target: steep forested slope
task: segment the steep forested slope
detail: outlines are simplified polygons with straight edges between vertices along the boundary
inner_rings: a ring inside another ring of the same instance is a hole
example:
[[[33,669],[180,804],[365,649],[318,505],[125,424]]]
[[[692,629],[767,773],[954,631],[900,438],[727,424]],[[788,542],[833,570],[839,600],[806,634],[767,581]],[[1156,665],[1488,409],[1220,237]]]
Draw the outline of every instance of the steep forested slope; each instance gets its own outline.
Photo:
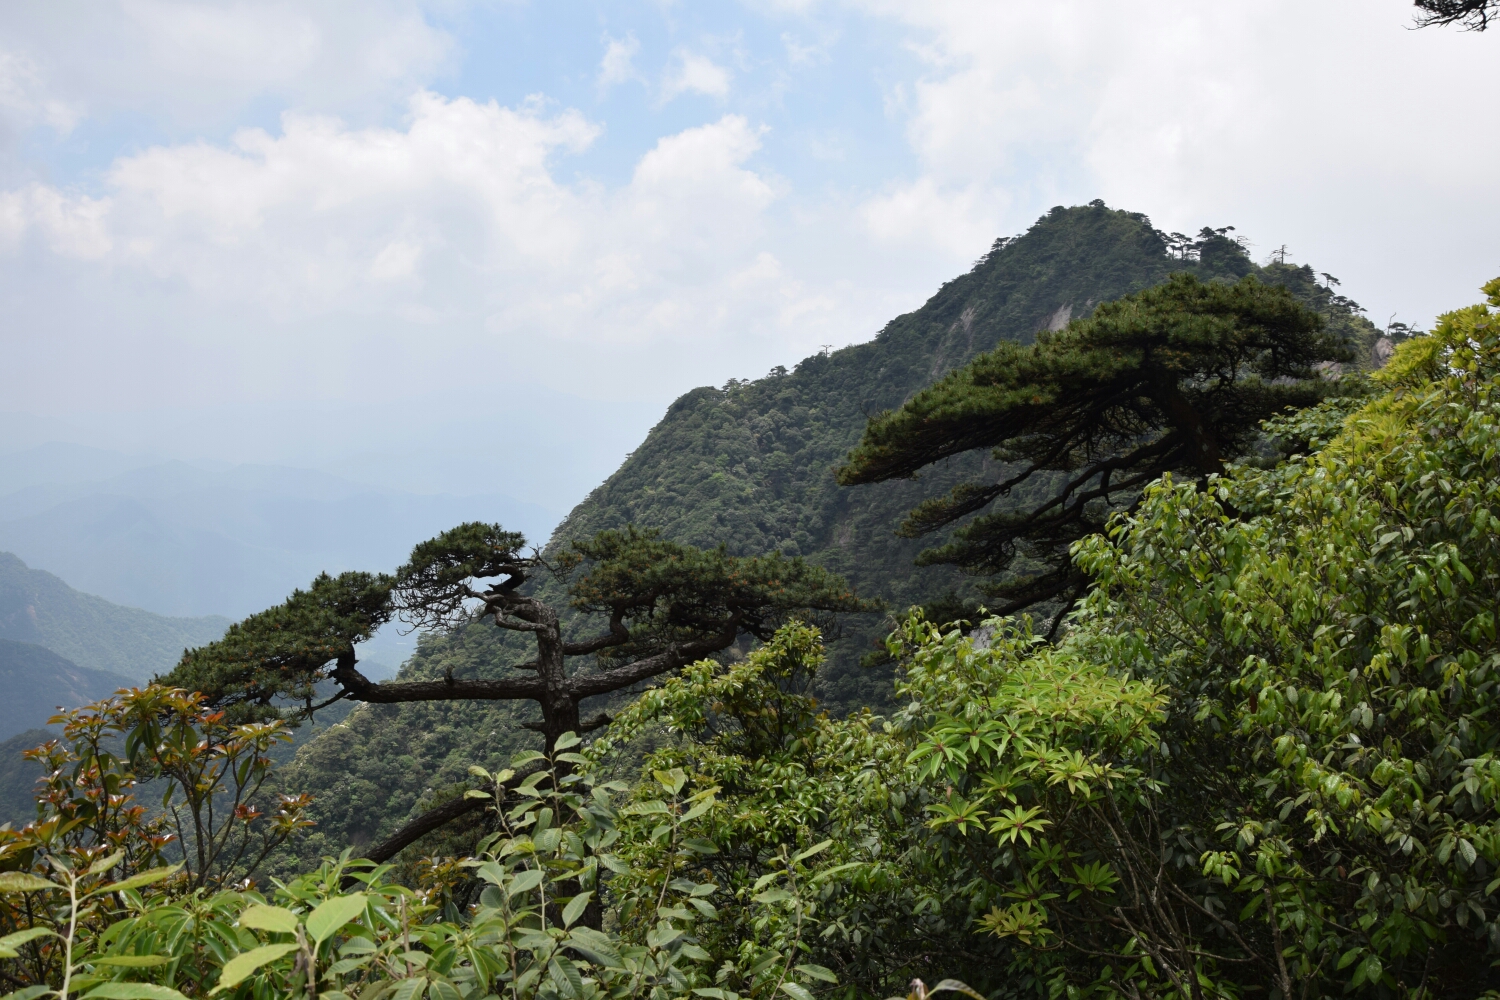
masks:
[[[175,663],[185,648],[201,645],[219,638],[231,622],[224,617],[172,618],[121,605],[75,590],[53,574],[28,567],[18,556],[0,551],[0,638],[43,646],[85,668],[109,671],[140,682]]]
[[[43,773],[41,765],[22,756],[23,752],[56,737],[56,733],[43,729],[30,729],[0,741],[0,823],[11,823],[13,827],[19,828],[35,818],[34,794],[37,780]]]
[[[1001,241],[967,274],[947,283],[919,310],[896,318],[870,342],[806,359],[792,371],[776,370],[763,379],[695,389],[678,399],[622,467],[575,509],[554,534],[552,545],[627,524],[656,528],[674,540],[702,546],[725,544],[734,555],[778,550],[804,556],[847,576],[862,596],[883,598],[895,610],[965,585],[951,569],[915,569],[912,559],[926,542],[897,538],[892,530],[915,502],[975,473],[980,459],[964,458],[935,469],[922,481],[842,489],[831,473],[860,435],[870,414],[893,407],[941,375],[1004,340],[1028,342],[1043,328],[1059,328],[1099,304],[1157,283],[1173,270],[1190,269],[1205,278],[1237,278],[1255,271],[1265,280],[1288,285],[1370,353],[1378,332],[1315,281],[1311,267],[1256,266],[1226,234],[1206,230],[1196,242],[1171,241],[1142,216],[1095,204],[1051,211],[1022,236]],[[363,706],[301,751],[285,777],[289,786],[316,794],[321,827],[305,851],[312,856],[381,837],[463,775],[468,763],[488,764],[534,737],[516,724],[532,715],[526,707],[432,704],[408,706]],[[861,669],[858,661],[887,626],[873,617],[847,624],[822,675],[819,697],[835,713],[879,701],[890,691],[887,675]],[[428,637],[402,672],[406,677],[501,676],[506,637],[478,625],[451,636]]]
[[[1358,342],[1365,357],[1377,332],[1315,283],[1312,268],[1256,267],[1233,241],[1211,231],[1177,255],[1144,216],[1095,205],[1052,211],[1022,237],[999,241],[971,272],[944,285],[920,310],[894,319],[873,341],[806,359],[791,372],[776,372],[758,381],[695,389],[677,400],[639,449],[556,530],[553,543],[630,523],[659,528],[672,539],[702,546],[726,544],[735,555],[780,550],[810,558],[846,576],[863,596],[880,597],[899,609],[965,583],[949,569],[913,567],[913,557],[932,541],[897,538],[893,530],[912,506],[977,472],[984,459],[966,457],[928,471],[922,481],[849,488],[837,486],[831,472],[858,440],[869,415],[896,406],[940,376],[1005,340],[1028,343],[1040,329],[1060,327],[1099,304],[1155,284],[1172,270],[1191,269],[1206,278],[1237,278],[1255,271],[1268,282],[1288,285]],[[860,682],[856,663],[881,625],[871,621],[835,644],[821,695],[839,709],[867,700],[875,686]]]
[[[39,645],[0,639],[0,690],[4,690],[4,698],[0,700],[0,740],[45,724],[58,707],[71,708],[94,701],[130,684],[130,679],[114,673],[82,667]]]

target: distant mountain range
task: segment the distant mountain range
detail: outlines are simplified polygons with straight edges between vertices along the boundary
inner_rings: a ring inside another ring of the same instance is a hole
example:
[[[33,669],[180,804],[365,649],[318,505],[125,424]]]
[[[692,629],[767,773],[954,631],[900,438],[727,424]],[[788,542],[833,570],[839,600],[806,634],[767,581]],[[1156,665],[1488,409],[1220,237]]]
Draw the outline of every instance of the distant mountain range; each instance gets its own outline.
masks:
[[[0,823],[9,823],[18,828],[35,818],[34,793],[37,779],[43,774],[37,764],[23,757],[24,751],[34,748],[56,737],[55,733],[35,727],[0,741]]]
[[[107,696],[122,687],[139,685],[174,665],[184,649],[217,640],[231,622],[224,616],[175,618],[117,604],[74,589],[53,574],[32,568],[12,553],[0,552],[0,689],[7,695],[0,703],[0,822],[24,822],[32,815],[32,790],[41,770],[21,753],[59,735],[58,731],[43,728],[59,708],[73,708]],[[370,676],[385,677],[395,671],[374,654],[361,662]],[[318,715],[323,728],[341,719],[349,706],[341,705]],[[320,728],[307,725],[297,732],[298,743],[308,741]],[[272,756],[289,759],[294,748],[289,745]]]
[[[0,552],[0,639],[45,648],[77,668],[108,673],[137,684],[175,664],[185,648],[204,644],[221,636],[231,620],[222,616],[173,618],[118,604],[74,589],[52,573],[29,568],[23,560],[10,552]],[[45,715],[29,724],[45,722]]]
[[[0,740],[43,725],[58,708],[72,708],[103,698],[118,689],[135,683],[133,679],[111,672],[82,667],[46,648],[36,644],[0,639],[0,683],[6,695],[0,702]]]
[[[67,579],[76,586],[116,602],[175,616],[227,615],[238,618],[278,602],[321,571],[392,569],[406,558],[413,544],[466,519],[499,521],[544,539],[559,518],[553,511],[500,494],[459,496],[385,490],[320,472],[279,466],[225,465],[144,459],[74,444],[53,443],[0,456],[0,547]]]

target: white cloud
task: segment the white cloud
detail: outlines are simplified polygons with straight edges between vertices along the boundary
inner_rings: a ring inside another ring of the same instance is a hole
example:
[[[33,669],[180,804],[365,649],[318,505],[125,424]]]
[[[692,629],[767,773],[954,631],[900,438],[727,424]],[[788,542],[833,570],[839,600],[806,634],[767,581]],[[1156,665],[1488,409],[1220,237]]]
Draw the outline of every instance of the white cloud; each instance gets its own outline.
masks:
[[[334,118],[287,113],[278,136],[257,128],[239,131],[227,147],[206,143],[154,147],[117,161],[108,174],[110,231],[119,235],[117,262],[183,281],[214,299],[272,302],[293,310],[364,301],[366,280],[417,276],[420,259],[469,271],[543,272],[571,258],[582,237],[577,224],[578,195],[554,181],[548,159],[560,152],[582,150],[599,130],[575,111],[545,117],[535,105],[515,109],[421,93],[412,99],[407,128],[351,128]]]
[[[0,50],[0,122],[4,123],[5,130],[14,133],[38,124],[44,125],[56,132],[65,134],[71,131],[79,119],[80,113],[78,108],[50,93],[34,60],[20,53]]]
[[[695,93],[722,99],[728,96],[731,84],[730,72],[705,56],[684,51],[678,51],[664,73],[661,85],[660,96],[662,103],[666,103],[685,93]]]
[[[98,0],[56,0],[45,4],[10,4],[0,14],[0,26],[12,51],[23,52],[35,76],[46,81],[45,106],[67,109],[72,116],[123,111],[195,126],[233,121],[250,102],[271,97],[302,108],[378,115],[441,72],[455,49],[452,37],[428,23],[419,0],[324,0],[315,4],[285,0]]]
[[[601,93],[617,85],[639,79],[639,75],[633,63],[633,59],[640,49],[640,43],[633,33],[629,33],[622,39],[609,38],[604,55],[601,60],[597,80],[597,87]]]
[[[794,66],[810,66],[829,62],[828,42],[805,44],[789,31],[781,34],[781,40],[788,62]]]
[[[888,192],[872,197],[859,206],[859,216],[871,236],[890,246],[914,243],[937,249],[959,260],[973,256],[974,247],[984,247],[1004,225],[1010,207],[1004,192],[981,184],[943,185],[931,176],[923,176],[910,183],[893,186]]]
[[[627,183],[614,187],[560,180],[559,160],[590,145],[600,129],[576,111],[548,112],[539,100],[515,108],[420,92],[403,128],[355,127],[325,116],[288,113],[278,133],[245,128],[223,144],[199,142],[153,147],[115,161],[98,198],[37,184],[0,193],[0,243],[12,256],[99,289],[111,284],[174,290],[164,306],[197,368],[234,374],[214,390],[232,395],[269,382],[290,390],[288,370],[325,392],[394,391],[414,378],[490,382],[498,369],[557,360],[576,349],[567,377],[599,384],[652,371],[665,344],[711,353],[726,346],[755,355],[757,341],[795,339],[834,312],[825,290],[805,288],[765,247],[769,214],[783,191],[779,180],[751,167],[764,130],[735,114],[663,137],[639,159]],[[107,350],[78,384],[131,372],[116,388],[135,392],[166,376],[148,357],[110,356]],[[82,319],[32,349],[55,352],[54,365],[94,335]],[[184,308],[214,319],[188,321]],[[109,294],[87,297],[105,309]]]
[[[112,250],[112,242],[107,231],[106,220],[112,205],[110,198],[97,199],[82,195],[70,196],[49,186],[33,183],[19,189],[0,193],[0,243],[15,251],[29,233],[36,236],[44,247],[61,256],[83,260],[99,260]]]
[[[1500,208],[1489,195],[1500,134],[1482,125],[1492,113],[1490,96],[1500,91],[1500,62],[1479,36],[1452,31],[1409,31],[1411,7],[1403,2],[1309,5],[1292,0],[1256,5],[1211,5],[1179,0],[1141,7],[1079,2],[980,5],[953,0],[919,4],[870,3],[871,10],[902,24],[925,68],[909,91],[896,87],[887,108],[905,124],[918,169],[871,199],[861,213],[871,231],[890,241],[915,240],[941,250],[991,231],[1021,229],[1052,203],[1079,203],[1098,196],[1176,229],[1233,223],[1255,240],[1290,244],[1299,257],[1346,277],[1345,289],[1374,308],[1430,312],[1472,298],[1474,286],[1500,264],[1491,251]]]

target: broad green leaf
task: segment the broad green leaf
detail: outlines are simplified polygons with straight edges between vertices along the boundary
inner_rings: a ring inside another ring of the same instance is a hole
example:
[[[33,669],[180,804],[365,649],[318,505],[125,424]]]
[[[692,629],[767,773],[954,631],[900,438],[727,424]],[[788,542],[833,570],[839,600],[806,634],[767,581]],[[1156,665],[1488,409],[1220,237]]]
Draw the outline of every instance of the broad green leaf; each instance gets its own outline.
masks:
[[[414,977],[403,980],[391,995],[391,1000],[420,1000],[428,986],[428,980],[422,977]]]
[[[42,984],[24,988],[5,995],[4,1000],[31,1000],[53,992],[49,986]]]
[[[567,947],[577,952],[596,965],[609,968],[621,968],[623,963],[615,941],[608,935],[587,927],[577,927],[572,929],[563,943]]]
[[[163,880],[170,877],[182,868],[183,864],[179,863],[165,867],[149,870],[95,890],[90,895],[121,891],[143,887]]]
[[[172,988],[153,984],[112,982],[99,985],[84,996],[83,1000],[139,1000],[188,1000],[183,994]]]
[[[646,941],[648,947],[655,949],[663,948],[682,935],[683,931],[674,927],[668,922],[664,920],[648,931]]]
[[[511,768],[519,768],[540,759],[544,759],[545,755],[538,751],[532,750],[520,752],[512,758],[510,764]]]
[[[836,875],[848,870],[863,867],[865,862],[850,862],[838,865],[832,868],[823,870],[817,873],[813,880],[815,884],[820,883]]]
[[[685,822],[695,819],[711,810],[717,803],[714,798],[706,798],[696,804],[682,816],[682,821]]]
[[[365,893],[356,893],[345,896],[333,897],[323,902],[310,913],[306,919],[307,932],[316,943],[320,943],[328,938],[345,925],[360,915],[366,907],[368,898]]]
[[[792,982],[784,982],[780,985],[780,989],[795,1000],[813,1000],[812,994],[802,985]]]
[[[96,875],[105,872],[119,864],[125,854],[125,850],[119,850],[97,861],[88,868],[87,875]]]
[[[592,761],[587,757],[581,754],[569,752],[555,755],[555,760],[586,766],[592,764]]]
[[[570,927],[583,913],[591,899],[592,893],[587,891],[572,898],[564,908],[562,915],[564,927]]]
[[[10,893],[55,890],[62,889],[57,884],[38,876],[22,872],[0,872],[0,893]]]
[[[242,953],[229,960],[223,967],[218,985],[211,992],[216,993],[236,986],[256,970],[297,950],[300,946],[295,943],[282,943],[261,946]]]
[[[555,750],[567,750],[581,743],[581,738],[575,733],[570,731],[559,736],[554,747]]]
[[[128,968],[149,968],[169,963],[172,959],[168,956],[156,955],[120,955],[95,958],[90,960],[92,964]]]
[[[570,960],[564,956],[559,955],[548,963],[549,978],[557,985],[559,992],[565,996],[582,999],[583,994],[583,986],[581,974],[576,965]]]
[[[830,970],[822,966],[813,964],[802,964],[795,967],[797,971],[811,978],[830,983],[837,983],[837,978]]]
[[[299,923],[298,917],[289,911],[281,908],[260,904],[247,908],[239,917],[239,922],[242,927],[285,933],[295,933]]]
[[[516,895],[534,890],[540,885],[543,879],[543,873],[538,869],[528,869],[518,873],[506,888],[509,894]]]
[[[40,937],[47,936],[58,936],[49,929],[40,927],[33,927],[7,935],[0,939],[0,948],[11,952],[7,957],[14,957],[14,949],[23,944]]]
[[[830,839],[819,843],[793,856],[792,861],[794,863],[800,862],[828,848],[834,842]]]

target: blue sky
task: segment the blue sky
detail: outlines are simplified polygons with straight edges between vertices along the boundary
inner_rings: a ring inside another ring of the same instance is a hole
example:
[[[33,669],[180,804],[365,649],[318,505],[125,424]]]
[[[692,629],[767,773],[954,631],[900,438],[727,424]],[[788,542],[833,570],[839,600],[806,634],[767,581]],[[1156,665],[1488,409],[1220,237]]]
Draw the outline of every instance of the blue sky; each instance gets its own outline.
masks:
[[[372,0],[365,3],[58,1],[0,8],[0,287],[7,299],[0,432],[15,448],[55,438],[180,456],[315,465],[431,490],[497,489],[563,509],[612,468],[674,397],[694,386],[759,375],[819,348],[864,340],[968,266],[996,236],[1022,231],[1049,207],[1101,198],[1178,230],[1234,224],[1261,258],[1277,245],[1329,272],[1383,324],[1390,315],[1425,326],[1437,311],[1474,300],[1478,283],[1500,272],[1492,96],[1500,91],[1500,37],[1411,28],[1411,7],[1400,0],[1268,0],[1255,4],[1149,3],[752,0],[742,3],[557,3]],[[472,434],[475,414],[512,414],[507,434]],[[538,448],[561,471],[535,472]]]

